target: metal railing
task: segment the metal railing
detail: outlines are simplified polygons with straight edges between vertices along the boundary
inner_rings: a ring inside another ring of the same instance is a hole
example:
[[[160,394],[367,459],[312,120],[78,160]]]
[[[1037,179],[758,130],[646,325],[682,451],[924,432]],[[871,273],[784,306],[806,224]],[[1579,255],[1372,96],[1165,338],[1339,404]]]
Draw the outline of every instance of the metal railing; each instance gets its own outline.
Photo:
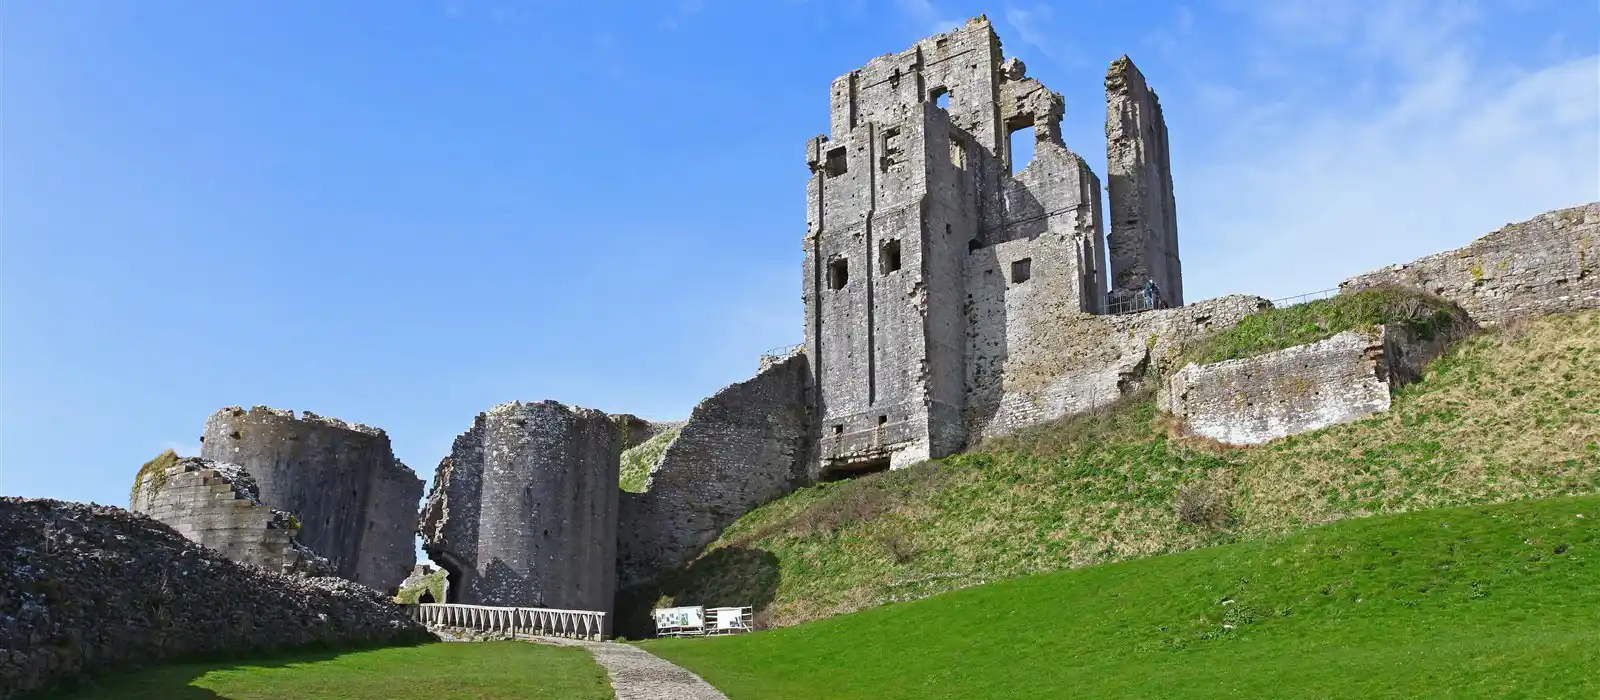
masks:
[[[441,603],[425,603],[412,606],[412,618],[425,625],[461,628],[487,632],[499,632],[515,636],[519,634],[570,637],[599,640],[606,634],[606,612],[514,607],[504,607]]]
[[[1278,299],[1271,300],[1272,305],[1275,307],[1289,306],[1301,303],[1328,298],[1337,295],[1339,291],[1337,287]]]
[[[1168,303],[1157,294],[1153,299],[1141,293],[1119,299],[1107,298],[1105,315],[1120,315],[1156,309],[1169,308]]]

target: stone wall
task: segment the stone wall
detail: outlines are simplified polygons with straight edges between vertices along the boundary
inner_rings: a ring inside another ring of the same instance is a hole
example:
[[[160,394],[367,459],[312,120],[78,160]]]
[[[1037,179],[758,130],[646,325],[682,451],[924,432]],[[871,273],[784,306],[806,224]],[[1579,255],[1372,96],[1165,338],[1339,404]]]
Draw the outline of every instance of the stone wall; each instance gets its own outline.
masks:
[[[417,510],[424,482],[394,457],[388,436],[381,430],[306,413],[297,418],[293,412],[258,406],[247,411],[235,406],[218,411],[207,420],[202,440],[201,458],[242,465],[256,480],[263,503],[295,514],[302,524],[300,541],[331,562],[339,575],[383,591],[394,592],[415,562],[414,536]]]
[[[1253,445],[1350,421],[1388,409],[1393,390],[1420,377],[1426,363],[1445,351],[1454,339],[1444,330],[1426,337],[1400,326],[1380,326],[1374,329],[1346,331],[1327,339],[1258,356],[1203,365],[1190,364],[1168,378],[1165,408],[1180,420],[1186,433],[1234,445]]]
[[[1246,316],[1271,306],[1264,298],[1238,295],[1202,301],[1179,308],[1112,316],[1084,314],[1069,300],[1042,299],[1027,306],[1028,318],[1016,320],[1011,326],[1031,329],[1019,342],[1004,335],[995,336],[989,364],[972,363],[969,373],[968,435],[974,440],[1006,434],[1023,427],[1087,411],[1109,404],[1142,385],[1145,378],[1169,369],[1186,344],[1208,332],[1230,327]]]
[[[190,540],[156,520],[118,508],[66,502],[0,497],[0,637],[0,691],[0,700],[21,696],[88,674],[215,653],[252,653],[309,644],[401,644],[431,640],[431,635],[378,592],[343,579],[286,576],[235,562]]]
[[[808,429],[805,402],[805,355],[794,355],[764,369],[753,378],[727,387],[700,403],[654,467],[645,493],[623,493],[619,508],[618,576],[621,589],[644,585],[693,558],[737,518],[760,505],[780,497],[807,482],[805,446]]]
[[[1167,130],[1158,97],[1147,85],[1144,77],[1126,55],[1113,62],[1106,77],[1108,184],[1111,228],[1109,238],[1111,285],[1114,299],[1122,300],[1139,292],[1147,279],[1154,279],[1167,306],[1183,305],[1182,280]]]
[[[420,523],[425,552],[450,573],[450,603],[610,611],[616,578],[619,437],[617,424],[606,413],[547,402],[503,404],[477,416],[471,428],[455,439],[450,455],[440,462]]]
[[[1525,222],[1509,224],[1459,249],[1431,255],[1403,265],[1393,265],[1346,280],[1340,286],[1341,292],[1391,285],[1416,287],[1439,295],[1462,306],[1477,323],[1492,326],[1521,315],[1537,315],[1600,308],[1600,202],[1545,213]]]
[[[212,549],[237,562],[259,566],[270,571],[294,574],[331,575],[330,563],[296,541],[299,525],[290,514],[264,505],[259,501],[254,480],[240,466],[186,457],[169,468],[142,473],[131,495],[130,510],[147,515],[167,525],[189,539]]]

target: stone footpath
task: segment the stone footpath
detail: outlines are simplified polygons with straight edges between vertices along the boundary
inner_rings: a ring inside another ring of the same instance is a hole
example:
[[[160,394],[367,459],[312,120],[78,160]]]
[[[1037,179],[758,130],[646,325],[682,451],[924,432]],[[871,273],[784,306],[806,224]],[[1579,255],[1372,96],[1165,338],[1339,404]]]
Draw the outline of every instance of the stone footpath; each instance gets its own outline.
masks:
[[[630,644],[586,641],[552,637],[536,637],[531,641],[560,646],[580,646],[586,648],[607,671],[617,700],[727,700],[725,695],[691,672],[666,661]]]

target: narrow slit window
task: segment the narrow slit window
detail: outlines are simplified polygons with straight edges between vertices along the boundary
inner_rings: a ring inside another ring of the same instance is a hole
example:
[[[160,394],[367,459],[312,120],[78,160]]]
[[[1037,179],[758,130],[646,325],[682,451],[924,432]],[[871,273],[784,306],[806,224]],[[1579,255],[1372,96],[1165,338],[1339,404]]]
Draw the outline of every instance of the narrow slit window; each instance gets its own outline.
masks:
[[[848,261],[844,258],[839,258],[830,262],[828,275],[830,288],[833,290],[839,290],[845,287],[848,281]]]
[[[1012,263],[1011,268],[1011,280],[1013,284],[1019,284],[1028,281],[1031,276],[1031,258],[1023,258]]]
[[[881,247],[879,259],[882,274],[888,274],[897,271],[901,268],[901,255],[900,242],[897,238],[883,243]]]

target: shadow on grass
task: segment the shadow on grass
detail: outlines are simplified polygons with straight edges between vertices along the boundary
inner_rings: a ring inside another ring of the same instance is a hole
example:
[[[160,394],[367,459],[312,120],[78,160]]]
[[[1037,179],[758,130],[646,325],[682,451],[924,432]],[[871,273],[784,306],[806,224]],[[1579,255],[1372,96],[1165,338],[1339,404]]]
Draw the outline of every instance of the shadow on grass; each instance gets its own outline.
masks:
[[[775,599],[779,581],[779,564],[775,555],[763,549],[732,546],[720,548],[697,559],[686,567],[667,573],[659,583],[618,591],[615,602],[614,634],[632,639],[640,639],[654,636],[654,622],[650,614],[657,602],[669,600],[676,606],[731,607],[751,606],[758,617]]]
[[[400,644],[301,647],[292,649],[255,652],[255,657],[245,653],[206,655],[183,660],[139,667],[126,667],[78,678],[58,685],[44,692],[23,696],[27,700],[233,700],[235,696],[223,694],[190,684],[211,672],[250,668],[283,668],[295,665],[328,661],[347,654],[385,648],[418,646],[427,642]]]

